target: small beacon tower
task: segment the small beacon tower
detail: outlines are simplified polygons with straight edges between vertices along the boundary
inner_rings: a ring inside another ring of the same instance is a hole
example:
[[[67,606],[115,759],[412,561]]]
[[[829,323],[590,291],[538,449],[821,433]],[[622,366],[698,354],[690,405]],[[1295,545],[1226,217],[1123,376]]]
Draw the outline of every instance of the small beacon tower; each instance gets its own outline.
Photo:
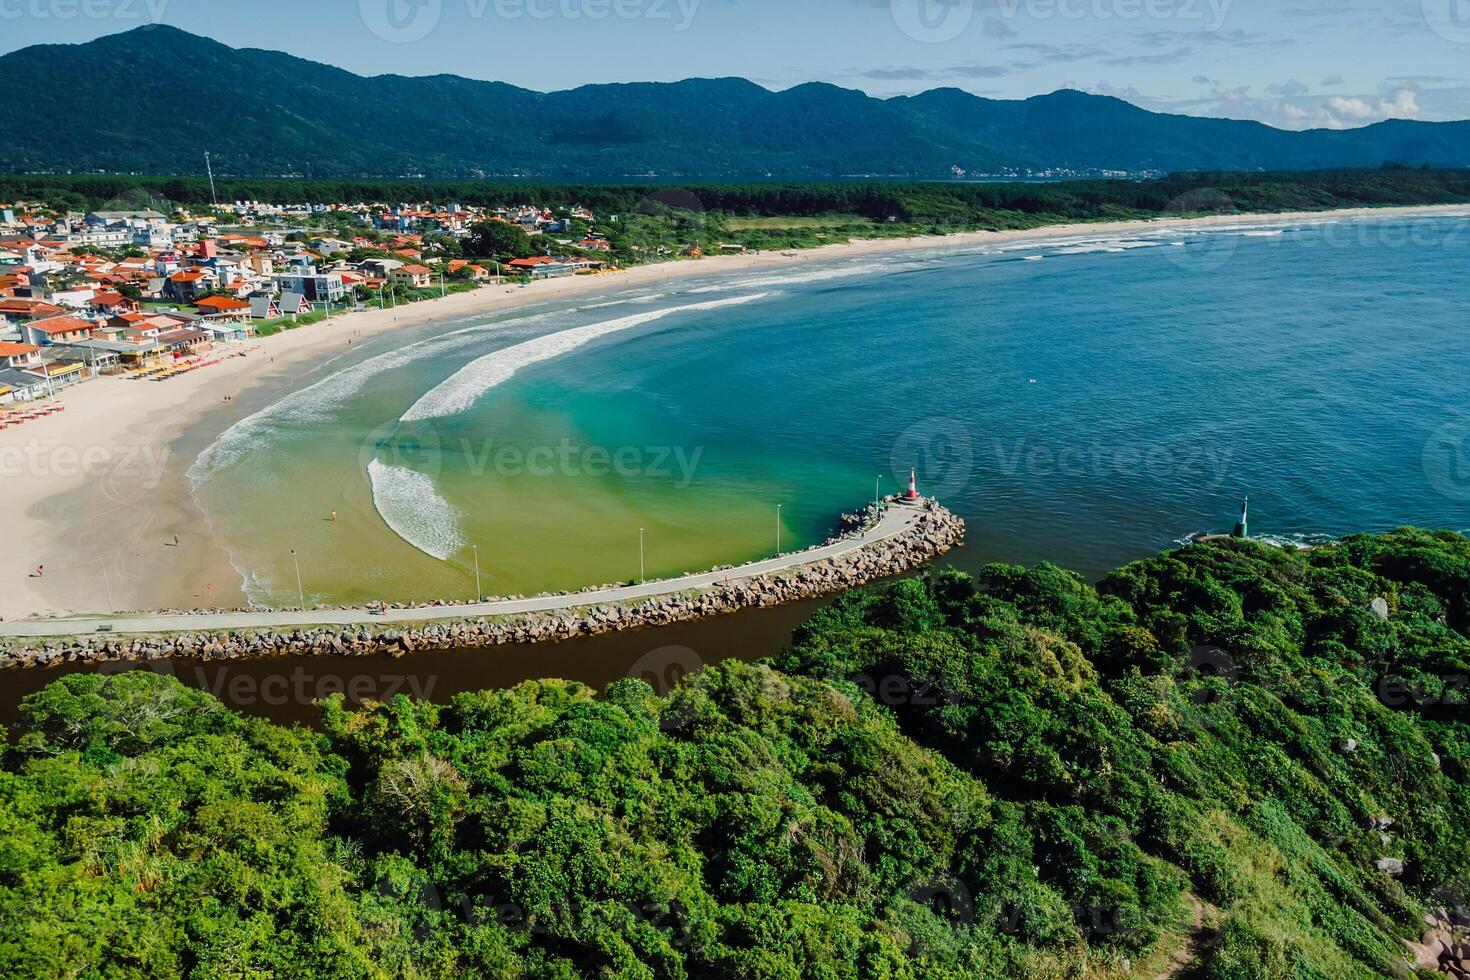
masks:
[[[1248,514],[1249,500],[1248,496],[1243,503],[1239,522],[1232,533],[1232,537],[1239,539],[1249,538]]]

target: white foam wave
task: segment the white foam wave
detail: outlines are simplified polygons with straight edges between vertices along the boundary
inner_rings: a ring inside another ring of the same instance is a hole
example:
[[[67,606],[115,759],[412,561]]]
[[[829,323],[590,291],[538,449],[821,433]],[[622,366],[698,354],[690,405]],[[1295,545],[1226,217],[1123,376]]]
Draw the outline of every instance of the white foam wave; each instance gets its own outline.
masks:
[[[748,303],[768,297],[771,293],[758,293],[725,299],[649,311],[546,335],[486,355],[470,363],[419,399],[402,417],[401,421],[408,422],[453,416],[467,409],[485,393],[508,380],[525,367],[564,355],[597,339],[680,313],[710,310]]]
[[[236,423],[222,433],[216,441],[202,452],[187,474],[196,484],[211,472],[231,465],[251,450],[267,441],[261,432],[279,423],[297,424],[329,421],[334,412],[381,375],[425,358],[477,342],[484,333],[532,326],[580,312],[578,308],[476,322],[472,325],[418,341],[373,357],[334,373],[307,387],[292,393],[262,410]]]
[[[1056,255],[1091,254],[1096,253],[1122,253],[1134,250],[1160,247],[1161,242],[1154,240],[1107,238],[1075,242],[1056,249],[1051,254]]]
[[[782,273],[728,281],[686,290],[691,294],[703,294],[751,288],[781,287],[826,281],[864,275],[871,275],[891,266],[871,263],[791,273]]]
[[[375,459],[367,466],[375,508],[388,526],[403,539],[424,553],[442,561],[463,548],[464,542],[461,534],[458,511],[438,493],[431,478],[412,469],[383,463]]]

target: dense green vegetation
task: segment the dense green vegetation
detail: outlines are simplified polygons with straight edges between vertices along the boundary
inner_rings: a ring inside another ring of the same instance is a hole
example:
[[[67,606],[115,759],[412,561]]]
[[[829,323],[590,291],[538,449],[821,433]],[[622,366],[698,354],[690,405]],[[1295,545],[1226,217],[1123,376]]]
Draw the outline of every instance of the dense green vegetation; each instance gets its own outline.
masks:
[[[834,224],[898,222],[952,229],[978,227],[1026,227],[1063,220],[1080,221],[1222,211],[1260,212],[1470,202],[1470,170],[1433,170],[1387,167],[1361,170],[1266,173],[1192,173],[1145,181],[1089,180],[1046,182],[890,182],[693,184],[683,187],[639,183],[565,184],[540,183],[325,180],[218,178],[218,196],[223,201],[252,200],[281,204],[427,201],[492,207],[528,202],[552,208],[581,204],[602,215],[651,215],[670,210],[700,216],[823,218]],[[129,207],[170,204],[209,211],[210,189],[204,178],[97,175],[0,175],[0,201],[41,201],[58,209],[91,210],[119,200]],[[748,222],[736,222],[735,231],[768,230],[781,223],[764,220],[753,230]],[[787,227],[811,229],[813,221],[792,221]]]
[[[208,150],[216,173],[237,175],[615,178],[625,175],[827,178],[844,175],[949,176],[955,166],[972,173],[1064,169],[1075,173],[1309,169],[1402,163],[1462,166],[1470,162],[1470,123],[1396,119],[1355,129],[1284,131],[1257,122],[1160,114],[1114,98],[1065,89],[1023,100],[986,99],[952,87],[888,100],[818,82],[774,92],[741,78],[690,79],[678,82],[593,85],[544,94],[505,84],[450,76],[359,75],[274,51],[236,49],[162,25],[152,25],[76,45],[35,45],[0,56],[0,89],[29,95],[0,102],[0,170],[201,173]],[[57,126],[56,119],[94,119],[91,127]],[[60,77],[69,84],[37,88],[35,79]],[[227,119],[217,103],[220,92],[230,93]]]
[[[7,976],[198,975],[772,977],[1150,976],[1191,934],[1202,977],[1364,977],[1404,971],[1401,945],[1428,904],[1469,904],[1470,848],[1470,539],[1405,529],[1297,554],[1246,541],[1194,546],[1123,568],[1095,587],[1055,567],[990,566],[973,579],[950,571],[850,593],[811,620],[775,663],[711,667],[661,696],[638,678],[601,693],[555,680],[458,698],[444,707],[399,698],[356,715],[329,701],[318,733],[235,715],[209,696],[148,672],[67,676],[29,699],[0,773],[0,972]],[[1397,877],[1374,866],[1385,857],[1404,862]]]

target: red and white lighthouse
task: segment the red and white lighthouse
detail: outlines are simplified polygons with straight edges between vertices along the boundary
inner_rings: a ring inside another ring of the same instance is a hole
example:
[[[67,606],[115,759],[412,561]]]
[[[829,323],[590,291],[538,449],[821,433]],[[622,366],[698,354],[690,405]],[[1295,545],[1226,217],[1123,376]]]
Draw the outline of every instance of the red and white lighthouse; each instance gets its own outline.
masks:
[[[911,470],[909,486],[904,498],[906,501],[915,502],[919,500],[920,496],[917,489],[916,470]]]

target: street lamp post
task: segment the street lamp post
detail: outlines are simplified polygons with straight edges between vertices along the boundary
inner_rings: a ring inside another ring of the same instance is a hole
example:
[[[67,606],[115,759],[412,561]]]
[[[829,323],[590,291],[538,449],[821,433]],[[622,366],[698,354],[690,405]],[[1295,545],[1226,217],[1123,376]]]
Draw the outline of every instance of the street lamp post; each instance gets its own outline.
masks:
[[[782,505],[778,504],[776,508],[776,555],[778,558],[781,554],[781,517]]]
[[[298,583],[298,596],[300,605],[300,609],[305,610],[304,590],[302,583],[301,573],[299,565],[299,558],[296,550],[292,548],[291,553]]]
[[[640,527],[639,532],[640,575],[639,581],[641,585],[646,579],[645,568],[645,556],[644,541],[645,529]]]
[[[472,550],[474,557],[474,564],[476,583],[476,603],[483,601],[484,594],[481,585],[481,577],[477,545],[472,545]]]
[[[113,598],[110,587],[110,582],[105,563],[106,559],[104,558],[99,560],[110,612],[116,612],[115,604]]]
[[[880,488],[882,477],[880,473],[875,479],[875,506],[881,507],[881,490]]]

